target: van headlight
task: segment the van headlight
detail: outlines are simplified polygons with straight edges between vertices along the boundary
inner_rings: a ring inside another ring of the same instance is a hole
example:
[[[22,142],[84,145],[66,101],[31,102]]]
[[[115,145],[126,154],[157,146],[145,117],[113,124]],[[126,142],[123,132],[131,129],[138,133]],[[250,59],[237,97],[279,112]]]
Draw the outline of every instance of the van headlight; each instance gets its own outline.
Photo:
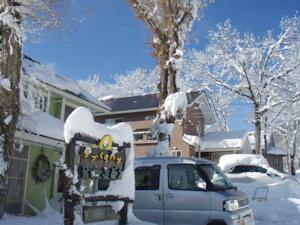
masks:
[[[226,211],[235,211],[239,209],[239,207],[238,200],[226,200],[225,202],[224,200],[223,206],[223,210]]]

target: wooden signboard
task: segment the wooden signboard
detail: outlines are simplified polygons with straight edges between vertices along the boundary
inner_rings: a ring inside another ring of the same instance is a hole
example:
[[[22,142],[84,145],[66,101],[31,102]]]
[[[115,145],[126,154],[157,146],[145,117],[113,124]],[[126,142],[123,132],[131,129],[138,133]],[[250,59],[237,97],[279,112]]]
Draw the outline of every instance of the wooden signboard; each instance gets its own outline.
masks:
[[[126,160],[126,153],[125,155],[126,146],[119,146],[113,143],[111,136],[106,135],[101,139],[99,140],[97,144],[93,144],[85,145],[81,146],[79,152],[80,156],[79,173],[79,177],[83,179],[87,179],[92,178],[90,179],[109,180],[114,180],[121,179],[125,164]]]

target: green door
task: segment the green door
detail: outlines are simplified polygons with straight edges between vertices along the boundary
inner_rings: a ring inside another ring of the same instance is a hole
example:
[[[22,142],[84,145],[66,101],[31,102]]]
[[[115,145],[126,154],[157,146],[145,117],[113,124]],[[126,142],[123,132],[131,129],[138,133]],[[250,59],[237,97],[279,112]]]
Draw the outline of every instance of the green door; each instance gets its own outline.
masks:
[[[44,192],[45,192],[48,199],[52,199],[54,191],[55,173],[55,165],[59,158],[59,150],[54,148],[47,148],[35,145],[31,145],[28,156],[29,162],[27,170],[27,174],[25,198],[25,202],[28,202],[36,208],[41,210],[45,207]],[[35,215],[34,211],[28,206],[25,206],[25,214],[30,215]],[[50,166],[52,173],[50,174],[45,173],[49,167]],[[44,182],[40,181],[42,177],[48,177]],[[40,168],[35,172],[33,172],[34,168]],[[43,155],[42,158],[38,156]]]

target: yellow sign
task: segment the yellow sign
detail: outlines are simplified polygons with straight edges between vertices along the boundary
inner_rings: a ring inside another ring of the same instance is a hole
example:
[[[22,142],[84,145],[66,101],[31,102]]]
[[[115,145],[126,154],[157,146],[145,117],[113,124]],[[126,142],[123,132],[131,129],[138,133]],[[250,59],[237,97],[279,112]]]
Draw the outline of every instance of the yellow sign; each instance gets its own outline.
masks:
[[[99,149],[107,150],[107,151],[112,149],[112,137],[109,135],[104,135],[102,139],[100,140],[99,145]]]

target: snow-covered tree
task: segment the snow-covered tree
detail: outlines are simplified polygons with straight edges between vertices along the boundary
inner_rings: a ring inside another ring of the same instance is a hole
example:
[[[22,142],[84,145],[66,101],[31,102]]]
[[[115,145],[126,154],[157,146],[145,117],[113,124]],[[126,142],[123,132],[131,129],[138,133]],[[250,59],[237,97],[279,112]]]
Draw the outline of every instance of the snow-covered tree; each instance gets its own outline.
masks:
[[[153,54],[158,59],[160,71],[160,79],[159,86],[161,111],[158,115],[155,121],[155,127],[158,132],[159,144],[162,154],[170,154],[168,141],[173,130],[169,128],[173,125],[175,114],[166,111],[165,99],[166,99],[168,95],[176,93],[179,90],[176,81],[181,64],[185,41],[186,41],[187,33],[191,30],[192,26],[198,15],[198,10],[204,8],[207,2],[206,0],[134,0],[128,0],[129,4],[135,11],[138,18],[146,24],[153,34],[152,46],[154,50]],[[169,99],[177,98],[181,99],[181,94],[174,95]],[[159,151],[155,151],[155,152],[160,154]],[[170,124],[170,127],[166,124]]]
[[[126,97],[131,96],[148,94],[157,92],[157,85],[159,78],[157,74],[158,70],[156,69],[149,71],[139,68],[136,69],[125,74],[120,74],[113,76],[113,83],[100,83],[100,75],[95,75],[91,77],[86,80],[79,80],[79,85],[84,89],[88,91],[94,96],[99,99],[103,99],[113,97],[117,98],[120,97]]]
[[[289,92],[293,96],[297,90],[289,88],[283,85],[283,81],[293,82],[298,75],[299,77],[300,55],[299,43],[300,41],[300,16],[289,17],[283,18],[280,23],[280,33],[276,36],[270,31],[263,37],[255,37],[252,33],[247,33],[242,36],[236,29],[234,29],[228,20],[217,26],[217,30],[209,32],[209,45],[205,51],[192,53],[194,58],[192,68],[196,74],[206,77],[221,87],[239,96],[254,105],[254,121],[256,132],[256,154],[260,153],[261,147],[261,134],[262,124],[267,123],[272,118],[267,118],[267,112],[274,107],[282,105],[286,99],[281,98],[283,92]]]
[[[22,52],[22,48],[26,32],[36,32],[39,28],[48,27],[52,27],[58,24],[58,18],[53,7],[57,1],[35,0],[0,0],[0,21],[1,43],[1,62],[0,85],[0,129],[1,139],[3,139],[3,146],[0,150],[1,154],[0,159],[0,163],[3,164],[9,162],[14,141],[14,135],[20,110],[20,79],[23,53]],[[3,214],[3,209],[6,199],[6,184],[5,174],[6,168],[1,170],[0,178],[3,182],[0,183],[4,184],[0,189],[1,200],[0,205],[0,219]]]
[[[285,100],[284,103],[277,107],[272,108],[267,114],[267,115],[271,114],[272,121],[269,121],[270,124],[269,129],[271,132],[277,134],[281,140],[282,146],[288,150],[288,170],[290,175],[295,175],[295,160],[297,155],[300,155],[300,144],[299,146],[300,128],[300,76],[296,76],[293,80],[289,80],[283,81],[282,85],[288,90],[294,90],[297,92],[291,91],[293,92],[287,91],[280,93],[280,98]],[[300,74],[300,67],[297,73]]]

